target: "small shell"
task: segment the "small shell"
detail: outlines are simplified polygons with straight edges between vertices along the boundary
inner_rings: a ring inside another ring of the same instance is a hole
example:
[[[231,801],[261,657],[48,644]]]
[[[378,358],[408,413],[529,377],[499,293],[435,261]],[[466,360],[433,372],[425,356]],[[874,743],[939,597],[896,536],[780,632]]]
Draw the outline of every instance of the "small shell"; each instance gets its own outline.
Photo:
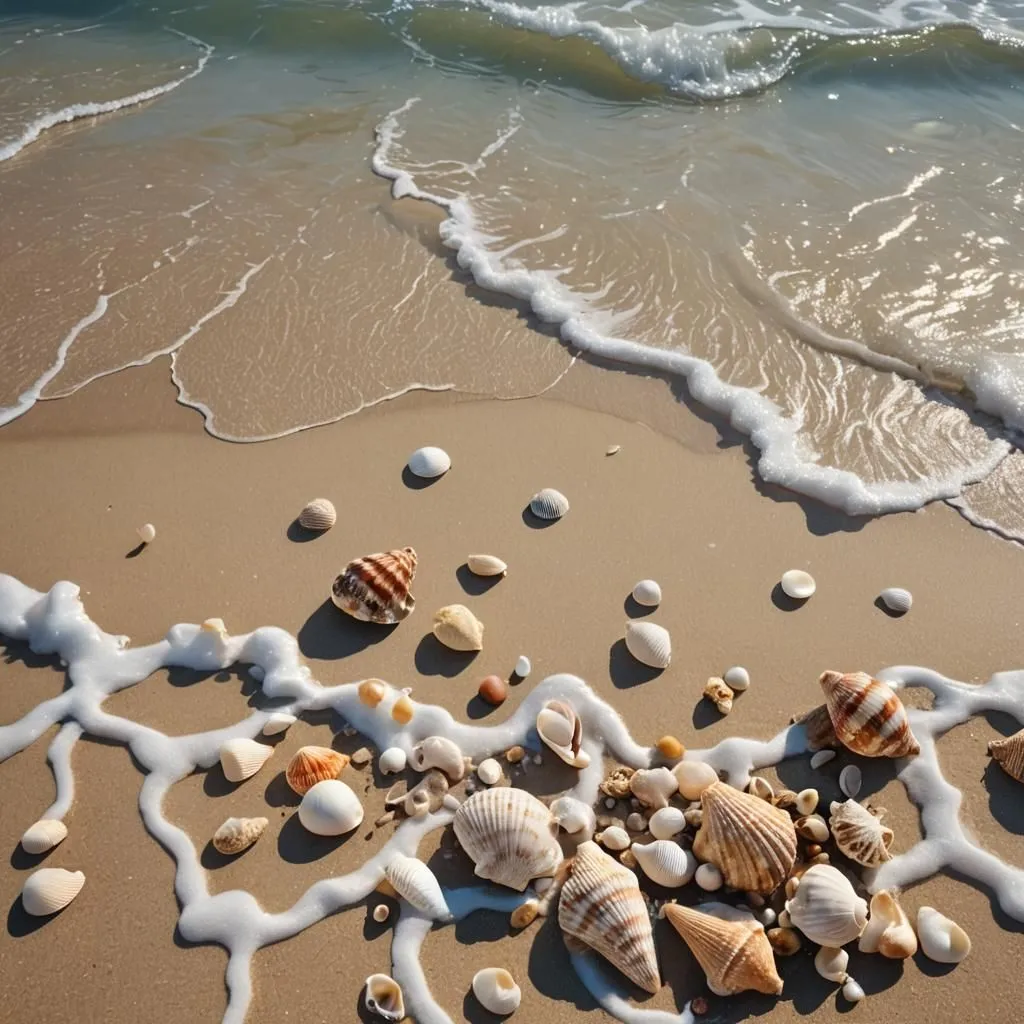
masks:
[[[911,593],[907,590],[897,587],[884,589],[878,597],[888,610],[897,615],[903,615],[911,609],[913,599]]]
[[[706,789],[719,781],[717,773],[713,768],[704,762],[696,761],[682,761],[672,769],[677,782],[680,795],[687,800],[699,800]]]
[[[264,817],[248,818],[229,817],[217,830],[212,839],[212,845],[220,853],[226,855],[234,855],[240,853],[255,843],[260,837],[268,826],[268,819]]]
[[[629,621],[625,628],[625,644],[631,655],[643,664],[656,669],[666,669],[671,661],[671,639],[668,630],[658,624],[646,621]]]
[[[940,963],[954,964],[961,962],[971,951],[971,942],[969,936],[960,926],[931,907],[921,906],[917,916],[917,933],[922,951],[928,958]]]
[[[527,755],[523,747],[519,745],[516,745],[506,750],[505,755],[507,761],[512,764],[516,764],[522,762]]]
[[[697,860],[689,850],[685,850],[676,843],[669,840],[656,840],[647,844],[632,843],[631,849],[645,875],[658,885],[673,888],[685,885],[691,881],[698,866]]]
[[[819,844],[827,842],[830,836],[828,825],[822,817],[816,814],[810,814],[797,819],[793,825],[800,836]]]
[[[860,791],[862,784],[862,773],[860,768],[856,765],[851,764],[844,767],[841,772],[839,778],[839,786],[843,793],[850,799],[856,799]]]
[[[545,488],[533,496],[530,501],[530,508],[534,515],[545,520],[557,520],[564,516],[569,510],[569,500],[560,492],[551,488]]]
[[[707,892],[716,891],[721,888],[724,883],[721,873],[715,865],[706,863],[700,865],[695,872],[694,879],[699,887]]]
[[[403,749],[396,747],[390,747],[383,751],[380,756],[378,762],[378,766],[382,774],[386,775],[393,774],[397,774],[405,770],[407,762],[407,755]]]
[[[71,872],[62,868],[40,868],[31,874],[24,882],[21,893],[23,908],[31,916],[46,916],[57,912],[65,907],[78,895],[85,883],[85,875],[80,871]]]
[[[810,767],[815,771],[836,757],[836,751],[829,749],[824,749],[818,751],[813,754],[810,760]]]
[[[631,840],[625,829],[619,826],[610,826],[594,838],[599,842],[607,849],[617,852],[627,849],[631,844]]]
[[[613,800],[612,807],[615,800],[627,797],[630,793],[630,780],[635,770],[629,767],[620,765],[613,769],[600,784],[600,791]]]
[[[330,779],[337,779],[350,762],[350,757],[333,749],[319,746],[303,746],[292,757],[285,772],[286,780],[291,789],[299,795],[303,795],[319,782]]]
[[[447,778],[439,771],[431,769],[415,787],[409,789],[403,780],[393,785],[385,796],[385,806],[390,807],[401,806],[406,814],[411,817],[418,817],[437,810],[443,803],[449,788]]]
[[[370,555],[350,561],[332,583],[332,602],[341,610],[359,620],[383,624],[392,624],[402,621],[414,610],[415,600],[410,590],[417,566],[417,554],[413,548],[408,547]]]
[[[262,729],[262,734],[266,736],[278,735],[287,731],[288,728],[297,721],[297,716],[282,712],[273,712],[268,717]]]
[[[658,740],[656,747],[661,756],[669,760],[675,761],[681,758],[685,754],[685,749],[683,745],[675,736],[669,735],[665,735]]]
[[[722,677],[724,681],[733,691],[740,692],[747,690],[750,685],[750,677],[748,672],[743,666],[736,666],[728,669]]]
[[[408,763],[415,771],[424,772],[434,768],[441,770],[453,782],[459,781],[464,777],[466,769],[461,749],[451,740],[442,736],[429,736],[416,745],[409,756]]]
[[[360,702],[366,706],[372,708],[376,708],[384,698],[387,692],[387,686],[381,680],[375,679],[367,679],[360,683],[357,691]]]
[[[435,613],[432,629],[434,635],[442,644],[456,651],[482,651],[484,626],[466,606],[459,604],[453,604],[440,609]]]
[[[920,752],[920,746],[912,734],[905,708],[896,693],[884,683],[862,672],[844,674],[827,670],[819,680],[826,697],[826,703],[837,737],[849,749],[864,756],[896,758],[915,755]]]
[[[28,828],[21,838],[21,845],[26,852],[33,855],[39,855],[58,845],[68,835],[68,830],[63,821],[56,819],[41,819]]]
[[[419,478],[430,479],[440,477],[451,468],[451,460],[448,454],[439,447],[428,446],[417,449],[409,458],[407,465],[410,472]]]
[[[791,718],[791,723],[803,726],[807,739],[808,749],[813,752],[828,748],[835,748],[840,746],[840,742],[836,734],[827,704],[822,704],[801,715],[796,715]]]
[[[780,581],[781,588],[786,595],[794,600],[806,600],[815,593],[816,583],[810,574],[802,570],[792,569],[784,573]]]
[[[791,928],[777,927],[768,930],[767,937],[776,955],[784,957],[793,955],[800,951],[802,943],[798,932]]]
[[[801,816],[813,814],[819,804],[820,798],[818,791],[812,787],[801,791],[796,795],[795,806],[797,813]]]
[[[298,810],[298,816],[301,823],[308,831],[321,836],[337,836],[350,832],[359,826],[363,819],[363,808],[358,798],[348,785],[336,779],[327,779],[312,786],[304,795]]]
[[[703,691],[703,696],[714,704],[720,714],[725,715],[730,713],[733,706],[734,692],[721,678],[711,677],[707,682]]]
[[[769,781],[763,778],[754,776],[750,780],[747,791],[751,794],[769,802],[773,804],[775,793]]]
[[[385,974],[374,974],[366,978],[364,1004],[369,1012],[388,1022],[400,1022],[405,1016],[404,1000],[401,988],[395,980]]]
[[[841,984],[845,983],[848,977],[846,969],[848,965],[849,955],[844,949],[822,946],[814,958],[814,963],[817,973],[826,980]]]
[[[391,858],[385,869],[385,877],[398,894],[418,910],[433,917],[448,920],[451,916],[438,881],[428,866],[416,858],[396,853]]]
[[[851,1003],[857,1003],[865,998],[865,993],[862,987],[851,977],[847,977],[841,991],[844,999]]]
[[[543,743],[554,751],[562,761],[574,768],[586,768],[590,763],[590,755],[585,751],[580,749],[582,738],[582,725],[572,705],[561,701],[549,701],[543,706],[536,719],[536,729]]]
[[[521,990],[510,973],[502,968],[490,967],[477,972],[472,979],[472,990],[482,1007],[490,1013],[501,1016],[506,1016],[517,1010],[521,1002]]]
[[[643,815],[638,812],[634,812],[629,814],[626,820],[626,825],[627,829],[633,832],[644,833],[647,829],[647,820]]]
[[[609,446],[606,450],[606,456],[611,456],[617,454],[621,449],[621,445],[617,444],[614,444]]]
[[[637,770],[631,777],[629,783],[631,792],[644,806],[659,809],[667,806],[670,798],[678,789],[677,779],[669,769],[663,766],[658,768]]]
[[[150,523],[147,523],[137,529],[137,533],[140,539],[143,544],[149,544],[155,539],[156,533],[156,529],[154,525]]]
[[[517,660],[514,670],[514,674],[521,679],[525,679],[530,673],[532,665],[529,658],[522,654]]]
[[[867,903],[856,894],[847,877],[829,864],[816,864],[804,872],[794,897],[787,901],[785,908],[794,926],[813,942],[825,946],[837,948],[859,937],[867,923]]]
[[[226,741],[220,749],[220,761],[225,777],[232,782],[241,782],[258,772],[273,753],[274,748],[247,738],[239,738]]]
[[[373,920],[377,923],[383,923],[390,917],[390,908],[385,904],[379,904],[374,907],[372,914]]]
[[[518,930],[525,928],[537,918],[540,908],[540,904],[538,900],[534,899],[529,899],[514,910],[510,918],[511,927]]]
[[[314,531],[327,531],[335,525],[337,518],[335,507],[328,499],[316,498],[308,503],[302,510],[298,517],[299,524],[306,529]]]
[[[852,860],[866,867],[875,867],[892,858],[889,851],[894,835],[892,830],[880,823],[881,814],[874,814],[851,799],[841,803],[836,801],[831,804],[829,824],[838,849]]]
[[[988,753],[1010,777],[1018,781],[1024,781],[1024,728],[1018,732],[1008,737],[993,741],[988,744]]]
[[[483,577],[493,577],[506,575],[508,565],[502,560],[495,556],[483,554],[468,555],[467,564],[470,571],[476,575]]]
[[[666,806],[656,811],[651,817],[648,824],[651,833],[655,839],[664,840],[671,838],[684,830],[686,824],[684,813],[680,808]]]
[[[639,580],[632,590],[632,597],[637,604],[646,607],[656,607],[661,603],[662,597],[661,587],[656,581],[649,579]]]
[[[879,953],[891,959],[907,959],[916,953],[918,946],[917,938],[907,916],[892,893],[883,889],[872,897],[868,924],[858,941],[858,949],[865,953]]]
[[[391,708],[391,716],[393,720],[403,725],[407,724],[412,720],[415,710],[413,703],[407,694],[402,693],[394,703]]]
[[[572,835],[584,835],[588,838],[593,835],[596,825],[596,817],[593,809],[589,804],[570,796],[562,796],[553,801],[550,807],[552,816],[560,828]]]
[[[502,770],[500,764],[494,758],[487,758],[478,765],[476,771],[478,776],[483,783],[487,785],[493,785],[499,781],[502,774]]]

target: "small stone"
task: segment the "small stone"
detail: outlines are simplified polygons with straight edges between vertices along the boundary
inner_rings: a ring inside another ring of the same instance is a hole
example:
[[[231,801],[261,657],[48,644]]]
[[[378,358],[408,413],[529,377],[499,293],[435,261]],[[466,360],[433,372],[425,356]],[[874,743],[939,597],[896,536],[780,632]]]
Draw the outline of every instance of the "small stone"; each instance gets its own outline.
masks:
[[[342,730],[342,735],[347,738],[351,738],[357,734],[357,730],[352,725],[345,725]]]
[[[493,706],[497,706],[504,702],[508,694],[508,683],[498,675],[489,675],[482,680],[478,689],[479,697]]]
[[[483,783],[489,786],[498,782],[501,777],[502,771],[498,762],[492,758],[488,758],[480,763],[476,770],[478,776]]]
[[[521,679],[525,679],[530,673],[532,666],[529,658],[524,655],[518,658],[515,667],[515,675]]]
[[[357,767],[362,767],[370,763],[374,757],[372,753],[367,747],[363,747],[355,751],[351,756],[351,764]]]
[[[776,911],[770,907],[764,907],[757,916],[763,927],[767,929],[771,927],[776,923],[777,917]]]
[[[785,927],[775,927],[767,930],[767,937],[776,955],[781,957],[792,956],[800,950],[802,944],[800,936],[795,930]]]
[[[688,826],[695,828],[699,828],[702,824],[702,820],[703,816],[701,807],[694,809],[689,809],[684,812],[684,818]]]
[[[851,1003],[857,1003],[865,998],[865,993],[862,987],[852,978],[848,977],[841,990],[844,998]]]
[[[647,822],[643,815],[637,812],[633,812],[626,818],[626,825],[629,830],[635,832],[645,832],[647,827]]]
[[[699,887],[704,890],[709,892],[716,891],[722,887],[723,883],[723,878],[721,872],[715,865],[708,863],[704,863],[699,866],[695,872],[694,879]]]
[[[637,867],[637,861],[632,849],[625,849],[620,856],[620,861],[623,866],[632,869]]]
[[[509,763],[516,764],[521,762],[527,754],[522,746],[517,745],[508,749],[505,754],[506,759]]]
[[[781,910],[778,915],[777,923],[780,928],[792,928],[791,920],[788,911],[784,910]]]
[[[807,845],[806,852],[807,857],[812,858],[822,852],[822,847],[815,843]]]
[[[697,996],[690,1003],[690,1009],[693,1015],[698,1016],[702,1016],[707,1014],[709,1007],[708,1001],[705,997]]]
[[[676,760],[682,757],[685,752],[685,749],[680,741],[676,737],[667,735],[660,738],[656,745],[659,752],[663,757],[669,760]]]
[[[830,855],[826,852],[822,852],[811,858],[809,862],[811,865],[822,864],[830,864]]]
[[[829,749],[823,749],[814,753],[810,761],[810,767],[815,771],[836,757],[836,751]]]
[[[733,691],[740,692],[747,690],[750,685],[750,677],[748,672],[743,666],[735,666],[730,668],[724,673],[723,680]]]
[[[538,766],[543,764],[543,759],[542,754],[538,753],[532,756],[532,760],[533,764]]]
[[[548,890],[554,883],[554,879],[549,876],[543,876],[535,879],[533,882],[534,889],[538,894],[542,894]]]
[[[382,923],[386,921],[390,914],[390,908],[385,904],[378,904],[373,911],[373,918],[375,922]]]
[[[604,806],[609,810],[615,809],[617,805],[617,800],[611,797],[607,797],[604,801]]]
[[[526,928],[538,917],[539,903],[536,899],[529,899],[514,910],[511,915],[510,922],[513,928],[519,930]]]
[[[796,811],[801,816],[811,815],[816,809],[820,799],[818,791],[812,788],[808,788],[797,794],[794,803]]]
[[[860,769],[857,765],[850,764],[844,767],[839,777],[839,782],[840,788],[847,797],[851,799],[856,799],[860,791],[862,784],[862,773]]]
[[[147,544],[151,543],[155,538],[156,534],[156,530],[153,524],[148,523],[138,528],[137,533],[142,543]]]

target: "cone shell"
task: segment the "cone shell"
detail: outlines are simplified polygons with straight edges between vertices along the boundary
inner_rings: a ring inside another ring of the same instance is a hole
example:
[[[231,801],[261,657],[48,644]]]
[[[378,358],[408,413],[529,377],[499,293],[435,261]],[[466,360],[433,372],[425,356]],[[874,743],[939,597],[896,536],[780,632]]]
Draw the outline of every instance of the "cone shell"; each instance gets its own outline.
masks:
[[[787,813],[759,798],[740,791],[721,782],[715,782],[701,793],[702,825],[695,838],[693,849],[699,859],[713,863],[721,872],[726,884],[737,889],[762,893],[771,893],[789,876],[796,858],[797,840],[794,824]]]
[[[988,752],[992,757],[1009,776],[1018,781],[1024,781],[1024,728],[1018,732],[1009,737],[990,742],[988,746]]]
[[[530,501],[530,509],[537,517],[546,520],[558,520],[569,511],[569,501],[562,493],[552,488],[545,488],[533,496]]]
[[[274,748],[247,738],[230,739],[222,745],[220,752],[220,761],[225,777],[232,782],[241,782],[255,774],[271,756]]]
[[[21,893],[24,910],[32,916],[44,916],[53,914],[64,908],[78,895],[85,883],[85,875],[80,871],[71,872],[62,868],[41,868],[31,874],[24,883]]]
[[[350,761],[349,757],[333,749],[319,746],[304,746],[295,753],[289,763],[285,773],[288,784],[295,793],[303,795],[319,782],[338,778]]]
[[[800,883],[793,898],[787,901],[785,908],[793,925],[812,941],[826,947],[838,948],[860,936],[867,922],[867,904],[855,891],[847,878],[840,871],[828,864],[815,864],[801,876]]]
[[[268,819],[264,817],[250,818],[230,817],[216,831],[212,839],[212,844],[217,851],[225,855],[234,855],[243,851],[255,843],[260,837],[268,826]]]
[[[888,850],[894,838],[894,832],[880,822],[881,814],[874,814],[851,798],[844,802],[832,802],[830,809],[829,827],[838,848],[845,856],[866,867],[875,867],[892,858]]]
[[[26,852],[33,855],[42,854],[59,844],[68,835],[68,830],[63,821],[56,819],[41,819],[27,829],[21,839],[21,845]]]
[[[474,862],[476,875],[522,892],[533,878],[553,875],[562,861],[562,851],[553,831],[553,819],[550,811],[542,802],[525,790],[504,787],[476,792],[458,808],[452,825],[460,844]]]
[[[393,624],[401,621],[413,611],[416,602],[410,591],[417,564],[417,556],[414,548],[406,547],[357,559],[349,563],[332,585],[332,601],[338,608],[357,619],[382,624]]]
[[[316,531],[327,531],[335,525],[337,518],[335,507],[329,500],[322,498],[317,498],[308,503],[302,510],[298,518],[299,524],[306,529]]]
[[[907,916],[892,893],[883,889],[872,897],[868,924],[858,941],[858,947],[861,952],[870,953],[878,952],[891,959],[907,959],[916,953],[918,946],[917,938]]]
[[[384,974],[375,974],[366,978],[364,1004],[370,1013],[388,1022],[400,1022],[406,1017],[402,989],[394,979]]]
[[[468,608],[458,603],[441,608],[435,613],[432,630],[434,635],[442,644],[456,651],[482,651],[484,626]]]
[[[630,621],[625,627],[625,644],[631,655],[643,664],[656,669],[663,669],[668,667],[671,661],[671,640],[668,630],[658,624],[648,621]]]
[[[897,695],[884,683],[862,672],[844,674],[827,670],[819,680],[825,693],[826,703],[837,737],[849,749],[864,756],[895,758],[916,755],[921,750],[911,731],[905,708]]]
[[[582,769],[589,765],[591,756],[585,751],[581,751],[582,725],[574,709],[570,704],[559,701],[548,701],[538,714],[536,721],[536,729],[542,741],[559,756],[562,761],[573,767]]]
[[[634,843],[631,848],[633,854],[638,864],[648,878],[657,885],[674,888],[686,885],[693,877],[698,867],[696,859],[689,850],[685,850],[675,842],[670,840],[655,840],[647,844]]]
[[[563,932],[595,950],[642,989],[654,994],[662,986],[648,909],[633,873],[606,854],[591,840],[578,846],[567,880],[562,887],[559,902],[559,924]]]
[[[504,576],[507,571],[507,564],[495,556],[483,554],[470,554],[467,559],[467,566],[473,574],[483,577],[489,577]]]
[[[385,877],[399,895],[410,903],[414,908],[433,917],[447,919],[451,916],[438,881],[428,866],[417,858],[409,857],[399,853],[392,856],[385,870]]]
[[[752,918],[732,920],[724,919],[696,908],[667,904],[664,908],[664,915],[686,943],[706,974],[709,986],[714,993],[724,996],[749,990],[775,995],[782,993],[783,983],[775,968],[773,949],[761,924]]]

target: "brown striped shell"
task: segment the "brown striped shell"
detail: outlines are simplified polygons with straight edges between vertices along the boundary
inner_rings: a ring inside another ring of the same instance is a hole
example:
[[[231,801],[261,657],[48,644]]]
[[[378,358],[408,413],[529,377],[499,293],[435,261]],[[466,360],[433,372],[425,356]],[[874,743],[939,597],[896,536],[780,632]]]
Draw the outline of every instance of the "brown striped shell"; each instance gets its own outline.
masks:
[[[920,752],[920,747],[910,728],[906,711],[900,699],[889,686],[863,672],[845,674],[827,670],[820,678],[820,684],[825,694],[827,707],[837,736],[844,746],[862,756],[895,758],[915,755]]]
[[[992,757],[1009,776],[1018,781],[1024,781],[1024,728],[1018,732],[1008,737],[990,742],[988,746],[988,752]]]
[[[838,747],[840,744],[834,729],[827,705],[821,704],[809,711],[791,718],[791,723],[803,726],[807,737],[808,749],[812,752]]]
[[[413,548],[408,547],[362,557],[350,562],[333,582],[331,599],[338,608],[357,619],[382,624],[394,624],[406,618],[414,609],[415,601],[410,591],[417,564],[417,555]]]
[[[578,846],[568,877],[560,893],[558,919],[563,932],[592,948],[641,988],[651,993],[658,992],[661,982],[649,912],[635,875],[601,850],[592,840]]]

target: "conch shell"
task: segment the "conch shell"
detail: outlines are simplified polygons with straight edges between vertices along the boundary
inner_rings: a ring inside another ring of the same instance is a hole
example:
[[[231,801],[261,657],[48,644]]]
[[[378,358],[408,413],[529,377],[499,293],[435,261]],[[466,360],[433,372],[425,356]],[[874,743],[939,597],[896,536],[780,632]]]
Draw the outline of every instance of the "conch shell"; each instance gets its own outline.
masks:
[[[759,798],[740,791],[722,782],[715,782],[704,790],[701,796],[702,824],[695,838],[693,849],[697,857],[718,867],[727,885],[740,890],[767,893],[772,892],[789,876],[796,858],[797,838],[793,823],[788,814]]]
[[[338,778],[350,762],[350,757],[333,749],[319,746],[303,746],[294,754],[287,767],[285,774],[286,780],[291,789],[299,795],[303,795],[319,782]]]
[[[864,756],[897,758],[915,755],[920,752],[920,747],[911,731],[906,711],[899,697],[884,683],[862,672],[846,674],[827,670],[819,679],[825,694],[827,706],[837,737],[849,749]]]
[[[667,767],[662,766],[652,769],[642,769],[635,772],[629,779],[630,791],[644,806],[659,809],[666,807],[670,798],[679,788],[676,776]]]
[[[220,853],[226,855],[234,855],[240,853],[255,843],[260,837],[268,826],[268,819],[264,817],[250,818],[229,817],[217,830],[212,839],[212,845]]]
[[[907,959],[916,953],[918,946],[917,938],[907,916],[900,906],[894,894],[882,889],[871,898],[869,921],[858,942],[858,949],[866,954],[878,952],[886,957],[894,959]]]
[[[661,984],[651,924],[646,904],[633,873],[606,854],[592,840],[579,845],[559,897],[559,924],[563,932],[579,940],[600,954],[638,986],[650,993],[657,992]]]
[[[435,614],[432,629],[434,635],[442,644],[456,651],[470,652],[482,650],[484,626],[468,608],[460,604],[453,604],[439,609]]]
[[[397,853],[392,855],[384,871],[387,880],[399,895],[410,903],[414,908],[435,918],[446,920],[450,919],[451,915],[436,877],[427,865],[416,858]]]
[[[988,743],[988,752],[992,757],[1009,776],[1018,781],[1024,781],[1024,729],[1008,737]]]
[[[892,858],[888,850],[894,838],[894,832],[880,822],[883,811],[877,810],[873,813],[852,799],[844,802],[831,802],[829,827],[839,850],[852,860],[866,867],[875,867]]]
[[[460,749],[452,740],[442,736],[430,736],[416,745],[408,759],[409,765],[416,771],[423,772],[433,768],[441,770],[453,782],[459,781],[464,777],[466,769],[464,758]]]
[[[332,601],[338,608],[357,619],[382,624],[392,624],[402,621],[414,610],[415,600],[410,591],[417,564],[417,556],[414,548],[406,547],[363,557],[350,562],[336,578],[332,586]]]
[[[373,974],[366,979],[364,1003],[369,1012],[389,1022],[400,1022],[406,1017],[402,989],[392,977],[382,974]]]
[[[542,741],[559,756],[562,761],[573,767],[582,769],[589,765],[590,757],[588,753],[580,749],[582,734],[582,724],[574,709],[570,704],[560,701],[549,701],[543,707],[536,718],[536,729]]]
[[[867,923],[867,904],[855,891],[847,878],[840,871],[828,864],[814,864],[802,876],[794,897],[786,902],[785,908],[793,925],[813,942],[826,947],[838,948],[860,936]]]

